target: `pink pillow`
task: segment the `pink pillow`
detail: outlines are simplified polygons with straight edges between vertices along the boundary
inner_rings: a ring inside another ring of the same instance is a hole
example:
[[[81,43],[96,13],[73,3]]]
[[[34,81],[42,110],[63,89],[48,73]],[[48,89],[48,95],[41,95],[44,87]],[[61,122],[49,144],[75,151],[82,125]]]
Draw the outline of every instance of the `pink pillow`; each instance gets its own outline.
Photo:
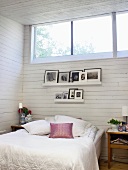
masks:
[[[73,123],[57,123],[59,124],[55,123],[50,123],[51,133],[50,131],[50,136],[48,137],[53,138],[73,138],[72,129]]]

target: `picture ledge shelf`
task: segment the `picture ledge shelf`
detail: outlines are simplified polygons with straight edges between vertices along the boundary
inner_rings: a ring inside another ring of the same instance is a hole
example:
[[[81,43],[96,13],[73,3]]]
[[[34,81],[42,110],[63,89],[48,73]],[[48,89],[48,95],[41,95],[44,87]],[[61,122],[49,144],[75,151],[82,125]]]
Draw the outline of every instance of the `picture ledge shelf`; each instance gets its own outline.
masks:
[[[102,83],[98,81],[99,82],[93,81],[92,82],[90,81],[88,82],[77,82],[69,83],[71,82],[67,83],[44,83],[41,85],[46,86],[71,86],[82,85],[80,86],[85,85],[101,85]]]
[[[84,103],[84,99],[54,99],[54,102],[57,103]]]

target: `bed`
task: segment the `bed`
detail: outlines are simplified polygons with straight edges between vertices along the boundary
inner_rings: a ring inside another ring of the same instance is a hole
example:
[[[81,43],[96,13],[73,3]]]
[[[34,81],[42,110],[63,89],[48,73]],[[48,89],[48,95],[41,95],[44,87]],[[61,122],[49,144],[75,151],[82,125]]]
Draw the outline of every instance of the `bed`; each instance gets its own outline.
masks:
[[[101,138],[103,134],[104,130],[97,130],[95,137],[91,133],[92,126],[88,127],[86,131],[83,135],[79,136],[75,136],[74,132],[72,138],[62,138],[54,137],[56,138],[50,137],[47,133],[46,123],[43,129],[43,134],[45,130],[46,135],[36,134],[32,134],[32,130],[29,126],[29,131],[26,123],[25,129],[22,129],[15,132],[11,132],[6,134],[0,135],[0,170],[57,170],[99,170],[98,163],[98,159],[100,155]],[[34,132],[37,131],[39,132],[39,124],[44,120],[41,120],[40,123],[36,121],[34,122],[38,124],[38,129],[34,128]],[[71,131],[76,132],[75,130],[80,130],[79,126]],[[63,124],[59,119],[59,125]],[[58,122],[54,123],[51,124],[57,124]],[[72,122],[76,125],[76,123]],[[93,128],[94,131],[94,125]],[[66,122],[67,124],[67,119]]]

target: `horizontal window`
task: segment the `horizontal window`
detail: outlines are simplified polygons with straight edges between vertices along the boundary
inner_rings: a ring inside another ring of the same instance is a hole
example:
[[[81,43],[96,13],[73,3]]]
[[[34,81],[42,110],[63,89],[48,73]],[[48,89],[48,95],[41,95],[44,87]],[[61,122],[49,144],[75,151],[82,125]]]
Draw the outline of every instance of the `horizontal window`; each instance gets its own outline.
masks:
[[[51,62],[55,62],[70,61],[101,58],[109,58],[113,56],[112,23],[112,19],[111,15],[106,15],[108,16],[102,16],[73,21],[47,25],[33,26],[32,25],[32,29],[31,56],[32,62],[45,62],[43,63]],[[128,17],[128,13],[126,14],[117,14],[117,42],[114,41],[114,43],[117,43],[117,48],[120,53],[116,53],[119,57],[126,56],[127,54],[128,46],[125,40],[125,37],[128,37],[128,26],[127,21]],[[126,52],[121,52],[124,51]]]

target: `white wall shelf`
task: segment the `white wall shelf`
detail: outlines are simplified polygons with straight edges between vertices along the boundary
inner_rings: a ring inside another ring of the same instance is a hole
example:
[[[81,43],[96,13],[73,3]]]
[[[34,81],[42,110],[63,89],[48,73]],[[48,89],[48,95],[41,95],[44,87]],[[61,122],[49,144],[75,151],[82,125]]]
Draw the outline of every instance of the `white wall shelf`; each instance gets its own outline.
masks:
[[[95,85],[101,85],[102,83],[98,81],[99,82],[93,81],[90,81],[86,82],[75,82],[71,83],[73,82],[69,83],[71,82],[67,83],[43,83],[42,85],[47,87],[48,86],[82,86]]]
[[[84,99],[54,99],[54,102],[57,103],[84,103]]]

